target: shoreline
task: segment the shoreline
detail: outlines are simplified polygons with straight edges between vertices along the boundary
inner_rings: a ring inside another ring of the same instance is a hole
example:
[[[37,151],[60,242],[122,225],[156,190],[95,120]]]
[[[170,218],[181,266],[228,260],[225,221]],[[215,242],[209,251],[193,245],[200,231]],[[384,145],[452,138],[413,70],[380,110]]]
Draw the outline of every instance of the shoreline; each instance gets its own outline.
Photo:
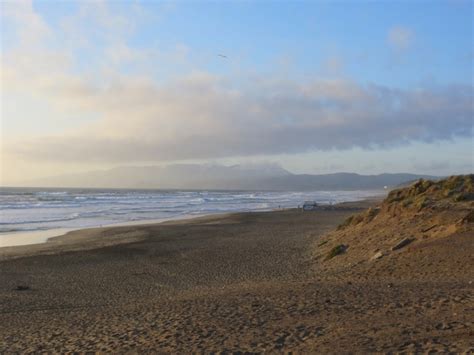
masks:
[[[167,220],[160,220],[138,221],[135,222],[94,227],[65,230],[65,233],[49,236],[42,242],[17,245],[5,246],[0,246],[0,261],[7,259],[19,257],[47,254],[68,250],[72,250],[77,251],[82,250],[86,250],[124,243],[128,243],[141,238],[142,234],[133,232],[150,226],[171,225],[178,225],[206,219],[212,220],[222,218],[235,213],[223,213],[221,214],[212,214],[192,217]],[[113,234],[117,232],[119,238],[99,239],[102,235],[108,233]],[[54,229],[52,234],[58,230]],[[119,233],[123,230],[125,232]]]
[[[220,212],[205,214],[193,215],[189,214],[170,218],[142,220],[100,225],[96,226],[72,228],[57,228],[53,229],[6,233],[0,235],[0,256],[2,248],[10,248],[46,244],[56,238],[60,238],[65,237],[72,232],[81,232],[90,230],[107,229],[111,229],[123,227],[130,227],[135,226],[138,228],[148,226],[168,223],[173,224],[185,221],[191,221],[195,219],[210,217],[220,217],[228,215],[246,213],[254,213],[280,211],[287,210],[291,210],[292,208],[282,209],[263,210],[228,212]],[[4,241],[3,238],[10,240],[12,244],[4,245]],[[19,243],[14,239],[19,238]]]
[[[199,214],[185,214],[168,218],[152,219],[122,222],[93,226],[71,228],[63,227],[44,230],[22,231],[0,234],[0,254],[1,256],[1,249],[48,243],[51,239],[65,236],[72,232],[96,229],[101,228],[111,228],[131,226],[141,226],[186,220],[191,220],[195,218],[219,216],[228,214],[251,213],[267,212],[296,209],[296,207],[290,208],[279,208],[243,211],[216,212]],[[337,206],[346,204],[363,203],[367,201],[377,201],[381,198],[377,194],[360,200],[341,202],[333,205],[319,205],[323,208],[330,206]]]
[[[206,216],[218,215],[221,213],[213,213],[211,214],[206,214],[193,216],[191,215],[184,215],[177,217],[158,219],[141,220],[137,221],[122,222],[93,226],[70,228],[56,228],[44,230],[24,231],[20,231],[0,234],[0,250],[3,248],[47,243],[50,239],[64,236],[70,232],[101,228],[111,228],[127,226],[138,226],[152,224],[156,224],[195,218]],[[5,244],[5,239],[7,242],[9,244]]]
[[[142,231],[149,227],[172,226],[183,225],[197,223],[220,223],[227,218],[238,218],[239,216],[277,213],[288,211],[298,211],[294,208],[292,209],[280,209],[265,211],[231,212],[216,213],[185,218],[158,221],[154,220],[148,223],[145,221],[139,221],[128,223],[121,225],[112,225],[70,230],[63,234],[48,237],[44,242],[0,247],[0,261],[14,258],[48,254],[52,254],[63,251],[72,251],[89,250],[119,244],[124,244],[143,239],[147,235]],[[343,202],[333,205],[334,211],[357,210],[369,207],[380,200],[379,196],[373,198],[354,201]],[[331,211],[324,208],[320,210],[303,212],[307,214],[316,213],[323,211]],[[107,234],[107,238],[103,237]]]

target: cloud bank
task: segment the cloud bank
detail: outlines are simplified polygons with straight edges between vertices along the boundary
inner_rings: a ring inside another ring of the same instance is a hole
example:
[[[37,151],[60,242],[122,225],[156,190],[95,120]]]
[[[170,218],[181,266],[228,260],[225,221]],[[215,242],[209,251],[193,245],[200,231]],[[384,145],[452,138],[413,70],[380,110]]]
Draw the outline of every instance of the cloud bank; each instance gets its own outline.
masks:
[[[237,88],[226,80],[206,73],[196,73],[160,86],[144,78],[117,78],[105,87],[91,86],[75,78],[56,79],[53,88],[41,81],[29,84],[51,94],[50,100],[68,110],[98,113],[101,118],[80,131],[59,136],[39,137],[16,148],[16,152],[36,159],[114,161],[155,161],[212,158],[301,152],[313,149],[325,150],[336,149],[390,147],[414,141],[429,142],[470,136],[472,132],[473,92],[472,87],[461,86],[414,90],[403,90],[374,85],[363,86],[346,80],[315,80],[303,83],[291,81],[275,82],[264,77]]]
[[[296,80],[284,75],[271,77],[241,73],[239,77],[219,75],[196,69],[189,62],[187,74],[160,79],[143,70],[133,71],[120,70],[131,62],[140,68],[150,68],[154,62],[162,63],[164,58],[185,61],[189,49],[181,45],[169,53],[133,48],[127,45],[125,33],[115,36],[114,26],[123,22],[121,17],[104,15],[105,8],[101,5],[101,15],[97,22],[103,21],[104,58],[90,70],[79,71],[74,49],[68,50],[46,44],[54,42],[54,33],[27,3],[20,11],[10,17],[21,30],[19,45],[4,52],[2,60],[2,82],[5,90],[18,93],[28,93],[45,101],[53,108],[67,113],[95,115],[96,119],[59,134],[9,139],[4,148],[9,154],[30,159],[60,162],[116,162],[167,161],[308,152],[312,150],[342,150],[358,147],[369,149],[402,145],[411,142],[429,142],[472,136],[473,86],[458,85],[405,89],[401,89],[371,84],[361,84],[346,78]],[[390,34],[390,41],[401,48],[410,44],[411,34],[402,29],[394,29]],[[67,23],[68,33],[77,34],[73,24],[84,20],[82,11],[79,18],[70,19]],[[133,33],[133,25],[127,25],[128,32]],[[83,40],[79,46],[89,46]]]

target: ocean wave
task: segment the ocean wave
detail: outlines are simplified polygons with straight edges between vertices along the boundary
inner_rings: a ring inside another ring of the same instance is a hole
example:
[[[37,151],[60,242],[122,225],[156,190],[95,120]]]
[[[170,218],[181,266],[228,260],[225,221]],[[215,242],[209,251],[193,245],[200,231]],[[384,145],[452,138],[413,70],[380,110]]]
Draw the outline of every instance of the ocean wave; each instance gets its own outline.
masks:
[[[18,221],[0,222],[0,225],[17,225],[46,223],[55,222],[70,221],[78,218],[78,214],[74,214],[66,217],[56,218],[49,218],[39,219],[35,220],[27,219],[20,221]]]
[[[43,230],[47,230],[52,228],[45,227],[41,228],[33,227],[22,227],[12,228],[6,227],[8,228],[2,227],[0,227],[0,234],[14,233],[17,232],[25,232]]]
[[[105,191],[97,190],[86,190],[26,191],[18,189],[17,191],[1,191],[0,196],[0,232],[56,228],[85,227],[101,225],[111,223],[167,218],[183,215],[195,215],[227,212],[261,210],[271,210],[280,206],[285,208],[297,206],[306,200],[313,200],[325,204],[358,200],[373,195],[373,192],[361,191],[339,191],[290,192],[206,191],[144,191],[122,190]]]

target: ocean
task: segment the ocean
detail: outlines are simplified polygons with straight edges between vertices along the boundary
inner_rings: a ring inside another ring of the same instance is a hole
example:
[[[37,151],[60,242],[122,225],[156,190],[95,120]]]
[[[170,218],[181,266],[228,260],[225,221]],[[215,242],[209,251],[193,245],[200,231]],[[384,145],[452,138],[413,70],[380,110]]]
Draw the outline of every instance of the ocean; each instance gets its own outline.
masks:
[[[294,208],[308,200],[315,201],[321,204],[330,204],[347,201],[354,201],[385,193],[381,191],[315,191],[311,192],[229,191],[191,191],[157,190],[100,189],[0,188],[0,246],[11,245],[11,242],[5,243],[7,235],[9,241],[14,240],[16,233],[32,232],[58,230],[67,230],[144,221],[163,221],[210,214],[249,211],[265,211],[281,208]]]

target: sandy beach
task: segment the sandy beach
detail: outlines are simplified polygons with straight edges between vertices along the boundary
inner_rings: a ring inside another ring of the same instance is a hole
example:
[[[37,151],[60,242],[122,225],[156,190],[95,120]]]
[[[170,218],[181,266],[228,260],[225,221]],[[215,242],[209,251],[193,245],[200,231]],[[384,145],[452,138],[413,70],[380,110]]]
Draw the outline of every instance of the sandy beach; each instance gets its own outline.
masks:
[[[42,244],[0,249],[0,332],[2,336],[0,352],[127,351],[189,352],[204,351],[264,351],[335,352],[422,351],[433,350],[457,352],[474,351],[474,289],[472,268],[459,266],[458,260],[467,261],[472,250],[472,235],[459,235],[455,240],[456,258],[426,265],[422,273],[413,273],[416,262],[406,262],[391,270],[392,278],[385,278],[382,269],[367,270],[342,273],[324,269],[314,257],[314,247],[323,235],[332,230],[350,215],[370,205],[374,201],[339,205],[335,210],[307,212],[292,210],[256,213],[243,213],[150,225],[92,229],[74,232]],[[435,277],[441,269],[445,270],[443,278]],[[18,290],[18,286],[27,286],[27,290]],[[464,271],[462,278],[456,273]]]
[[[426,354],[474,354],[474,64],[473,29],[474,0],[390,1],[302,1],[280,0],[251,1],[95,0],[0,0],[0,142],[0,354]]]

